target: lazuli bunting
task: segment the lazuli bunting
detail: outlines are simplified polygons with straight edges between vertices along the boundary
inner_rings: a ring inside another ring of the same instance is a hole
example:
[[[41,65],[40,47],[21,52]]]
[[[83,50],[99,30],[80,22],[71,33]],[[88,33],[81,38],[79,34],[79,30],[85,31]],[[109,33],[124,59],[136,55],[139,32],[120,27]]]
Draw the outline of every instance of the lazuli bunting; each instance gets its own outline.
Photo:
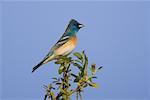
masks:
[[[61,56],[65,56],[71,53],[74,48],[76,47],[77,41],[76,33],[78,32],[80,28],[85,27],[83,26],[85,25],[81,24],[75,20],[73,19],[71,19],[67,28],[62,36],[58,41],[50,50],[48,53],[41,62],[34,67],[32,71],[33,72],[42,65],[48,63],[48,62],[53,60],[56,59],[57,59]]]

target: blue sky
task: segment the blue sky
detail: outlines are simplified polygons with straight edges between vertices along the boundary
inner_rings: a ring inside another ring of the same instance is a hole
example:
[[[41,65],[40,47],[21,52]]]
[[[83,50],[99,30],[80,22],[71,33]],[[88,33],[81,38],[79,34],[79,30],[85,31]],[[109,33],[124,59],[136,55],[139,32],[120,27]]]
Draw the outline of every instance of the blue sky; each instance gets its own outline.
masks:
[[[149,72],[148,74],[149,66],[149,37],[148,33],[150,32],[149,28],[150,18],[149,10],[150,8],[150,2],[119,2],[115,1],[113,2],[109,1],[105,2],[103,1],[85,2],[81,1],[75,2],[44,2],[2,2],[2,22],[1,26],[2,30],[2,48],[2,52],[1,60],[2,64],[1,69],[1,89],[2,100],[11,99],[19,99],[17,100],[23,99],[27,100],[28,99],[32,100],[34,99],[39,100],[43,99],[44,91],[43,84],[47,84],[50,82],[50,78],[57,75],[57,67],[51,62],[45,65],[32,75],[31,73],[32,69],[45,55],[48,51],[55,43],[63,33],[70,19],[74,18],[85,25],[86,27],[80,30],[77,35],[78,37],[78,45],[75,51],[80,51],[85,50],[89,57],[90,63],[95,62],[97,65],[104,66],[100,73],[97,74],[99,78],[98,78],[97,82],[101,85],[99,89],[95,89],[89,88],[84,92],[84,96],[85,100],[98,100],[102,99],[117,100],[129,99],[142,100],[148,100],[149,88]]]

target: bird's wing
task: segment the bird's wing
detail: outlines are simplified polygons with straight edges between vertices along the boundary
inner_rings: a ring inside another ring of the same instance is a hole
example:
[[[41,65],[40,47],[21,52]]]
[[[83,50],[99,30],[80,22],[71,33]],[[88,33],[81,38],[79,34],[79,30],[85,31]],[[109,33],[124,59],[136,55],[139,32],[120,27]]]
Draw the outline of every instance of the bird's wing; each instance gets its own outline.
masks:
[[[64,44],[69,40],[70,36],[68,36],[64,34],[62,36],[57,42],[51,49],[51,51],[54,51],[60,47]]]
[[[51,51],[53,51],[57,49],[68,41],[70,37],[68,34],[70,32],[69,25],[69,23],[64,33],[54,46],[51,48]]]
[[[33,72],[43,64],[44,64],[51,60],[55,58],[55,56],[54,51],[64,44],[69,40],[70,36],[65,35],[65,32],[60,39],[58,41],[50,50],[48,53],[41,62],[34,67],[32,71]]]
[[[48,56],[52,54],[53,52],[54,54],[54,51],[60,47],[68,41],[70,37],[68,34],[70,32],[69,25],[68,25],[64,33],[54,46],[53,46],[47,55]]]
[[[69,40],[70,36],[67,36],[66,31],[57,42],[50,50],[47,55],[46,55],[44,59],[46,59],[54,54],[54,51],[64,44]]]

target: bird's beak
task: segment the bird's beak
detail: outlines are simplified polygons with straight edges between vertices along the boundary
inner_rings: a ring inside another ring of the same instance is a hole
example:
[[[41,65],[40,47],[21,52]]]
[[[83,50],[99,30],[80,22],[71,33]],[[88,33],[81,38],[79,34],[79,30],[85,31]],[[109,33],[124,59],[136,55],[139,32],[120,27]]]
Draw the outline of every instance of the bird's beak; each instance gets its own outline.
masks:
[[[82,24],[77,25],[80,27],[78,28],[86,27]]]

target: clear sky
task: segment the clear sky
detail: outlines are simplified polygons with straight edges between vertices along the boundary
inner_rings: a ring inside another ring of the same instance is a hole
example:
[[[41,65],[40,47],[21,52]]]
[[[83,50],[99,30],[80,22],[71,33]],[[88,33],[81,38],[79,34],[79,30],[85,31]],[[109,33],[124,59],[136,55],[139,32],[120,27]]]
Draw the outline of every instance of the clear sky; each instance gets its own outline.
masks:
[[[149,62],[149,49],[148,45],[149,39],[150,15],[149,13],[150,9],[150,2],[118,2],[116,1],[112,2],[108,1],[104,2],[88,2],[90,1],[82,2],[66,2],[68,1],[60,2],[37,2],[2,2],[2,35],[2,52],[1,59],[2,63],[1,68],[1,90],[2,100],[10,99],[11,100],[34,100],[42,100],[44,93],[43,85],[48,84],[53,76],[57,75],[57,66],[55,66],[53,62],[48,63],[36,71],[35,73],[31,74],[32,69],[47,53],[51,46],[53,46],[64,32],[69,20],[73,18],[84,24],[86,27],[80,30],[77,35],[78,37],[78,45],[75,51],[80,51],[85,50],[88,55],[90,63],[96,62],[95,63],[100,66],[104,66],[100,73],[97,74],[98,78],[97,82],[100,84],[100,88],[97,89],[89,88],[84,91],[84,96],[85,100],[126,100],[134,100],[148,100],[148,96],[149,86],[148,84],[149,80],[148,67],[150,67]],[[74,96],[72,100],[76,99]]]

